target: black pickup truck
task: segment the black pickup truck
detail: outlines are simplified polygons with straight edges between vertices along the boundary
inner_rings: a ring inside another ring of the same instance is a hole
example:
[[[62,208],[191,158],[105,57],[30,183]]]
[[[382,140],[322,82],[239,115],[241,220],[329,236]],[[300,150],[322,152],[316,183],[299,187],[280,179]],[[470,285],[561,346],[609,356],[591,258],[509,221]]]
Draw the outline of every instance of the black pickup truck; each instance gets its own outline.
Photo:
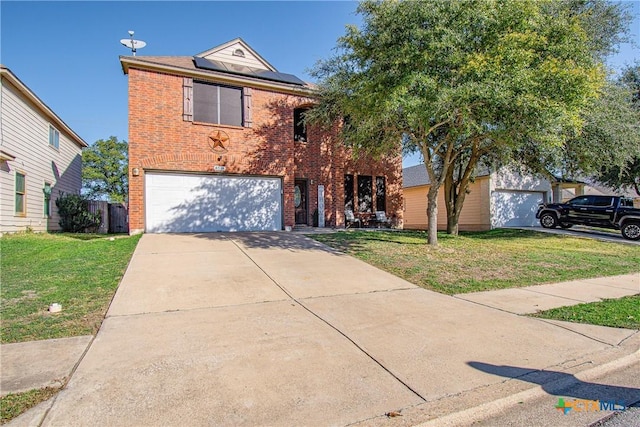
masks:
[[[640,209],[633,208],[633,201],[627,198],[614,196],[602,196],[584,195],[573,198],[565,203],[541,204],[535,216],[540,220],[541,227],[552,228],[559,226],[563,228],[569,228],[576,224],[620,230],[624,239],[635,240],[640,240]]]

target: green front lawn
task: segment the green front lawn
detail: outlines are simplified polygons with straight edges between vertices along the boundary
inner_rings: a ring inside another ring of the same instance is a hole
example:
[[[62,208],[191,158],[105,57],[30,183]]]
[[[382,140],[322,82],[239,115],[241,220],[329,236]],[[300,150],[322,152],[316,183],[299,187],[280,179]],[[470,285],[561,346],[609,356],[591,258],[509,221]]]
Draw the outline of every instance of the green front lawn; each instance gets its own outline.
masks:
[[[109,304],[132,255],[140,236],[120,236],[113,238],[104,235],[68,234],[26,234],[3,235],[0,239],[1,260],[0,279],[2,285],[0,291],[0,302],[2,309],[2,320],[0,342],[8,343],[93,334],[99,329]],[[51,303],[61,303],[63,312],[55,314],[47,312]]]
[[[640,247],[516,229],[498,229],[490,231],[462,233],[457,237],[439,233],[439,247],[434,249],[426,244],[426,232],[414,231],[354,231],[308,236],[422,287],[446,294],[452,294],[535,285],[579,279],[623,274],[640,271]]]

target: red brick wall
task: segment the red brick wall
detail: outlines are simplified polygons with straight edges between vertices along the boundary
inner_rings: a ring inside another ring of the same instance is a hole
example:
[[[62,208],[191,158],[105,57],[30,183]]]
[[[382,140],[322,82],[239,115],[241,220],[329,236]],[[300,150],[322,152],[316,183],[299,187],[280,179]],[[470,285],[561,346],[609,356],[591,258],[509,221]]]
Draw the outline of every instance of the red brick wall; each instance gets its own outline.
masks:
[[[150,170],[184,171],[206,173],[214,173],[214,166],[225,166],[224,174],[243,174],[277,176],[282,178],[284,194],[284,226],[293,226],[295,222],[293,198],[295,178],[308,179],[308,218],[311,225],[313,211],[317,208],[317,185],[325,185],[325,225],[344,225],[344,173],[364,174],[387,177],[387,214],[402,217],[401,180],[401,156],[377,163],[364,160],[356,162],[346,160],[345,150],[335,143],[335,138],[312,127],[308,128],[308,143],[298,143],[293,141],[293,108],[309,104],[310,99],[252,88],[252,128],[196,123],[183,120],[183,77],[129,68],[129,201],[130,229],[132,233],[144,231],[144,172]],[[209,135],[220,130],[229,136],[226,152],[214,152],[209,145]],[[135,168],[138,172],[137,176],[132,175]]]

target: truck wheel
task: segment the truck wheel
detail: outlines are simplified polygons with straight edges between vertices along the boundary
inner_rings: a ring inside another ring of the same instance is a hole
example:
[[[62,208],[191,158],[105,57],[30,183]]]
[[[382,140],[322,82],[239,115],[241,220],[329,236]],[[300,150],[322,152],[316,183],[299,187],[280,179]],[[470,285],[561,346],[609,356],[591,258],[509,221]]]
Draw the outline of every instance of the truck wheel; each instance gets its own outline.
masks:
[[[543,213],[540,217],[540,223],[542,227],[547,228],[555,228],[558,224],[557,218],[556,218],[555,214],[546,212],[548,213]]]
[[[631,240],[640,240],[640,222],[626,222],[621,229],[622,236],[626,239]]]

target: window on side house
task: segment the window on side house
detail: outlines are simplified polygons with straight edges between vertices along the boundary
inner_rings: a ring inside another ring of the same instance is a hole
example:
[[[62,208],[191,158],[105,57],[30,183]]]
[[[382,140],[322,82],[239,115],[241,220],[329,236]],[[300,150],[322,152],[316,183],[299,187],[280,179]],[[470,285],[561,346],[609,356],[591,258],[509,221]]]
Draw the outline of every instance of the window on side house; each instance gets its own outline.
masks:
[[[372,212],[372,177],[370,176],[359,175],[357,178],[358,192],[358,212]]]
[[[308,108],[295,108],[294,111],[294,141],[303,142],[307,142],[307,133],[306,124],[304,120],[305,114],[308,110]]]
[[[241,88],[232,87],[202,82],[193,82],[193,113],[194,121],[201,122],[224,125],[239,126],[243,126],[243,115],[242,92]]]
[[[50,183],[45,183],[44,186],[43,190],[44,198],[44,203],[43,214],[45,218],[50,218],[51,216],[51,192],[52,192]]]
[[[15,211],[16,215],[26,215],[26,176],[20,172],[16,172],[15,179]]]
[[[376,179],[376,211],[386,211],[386,192],[385,177],[378,176]]]
[[[344,181],[345,203],[345,210],[354,210],[354,179],[353,175],[348,174],[344,176]]]
[[[57,149],[59,149],[59,131],[52,126],[50,124],[49,131],[49,145]]]

